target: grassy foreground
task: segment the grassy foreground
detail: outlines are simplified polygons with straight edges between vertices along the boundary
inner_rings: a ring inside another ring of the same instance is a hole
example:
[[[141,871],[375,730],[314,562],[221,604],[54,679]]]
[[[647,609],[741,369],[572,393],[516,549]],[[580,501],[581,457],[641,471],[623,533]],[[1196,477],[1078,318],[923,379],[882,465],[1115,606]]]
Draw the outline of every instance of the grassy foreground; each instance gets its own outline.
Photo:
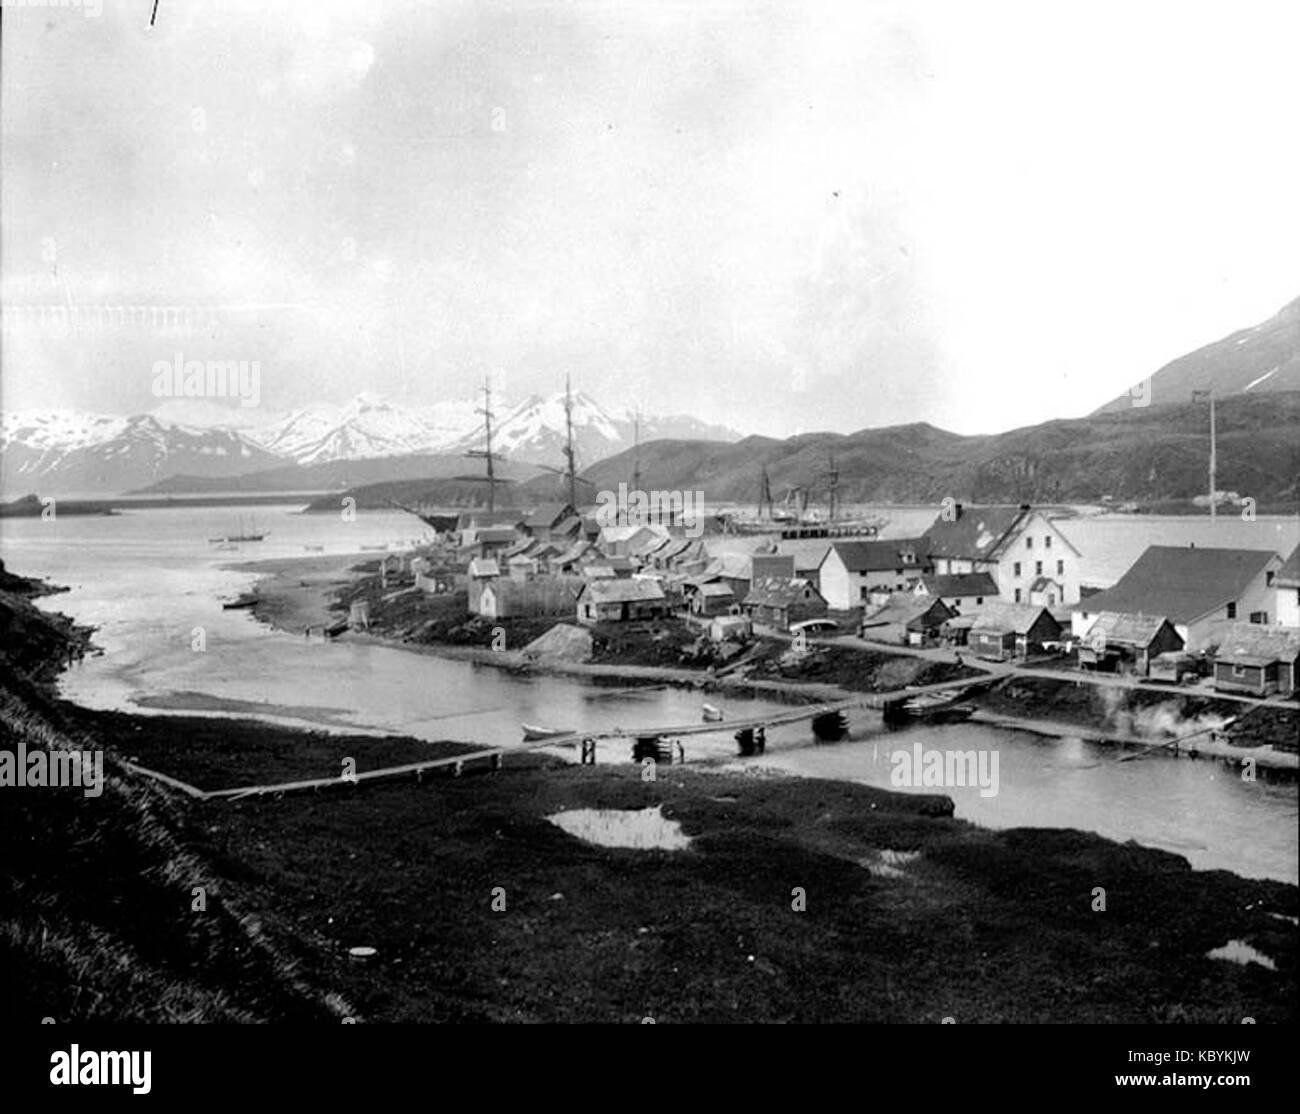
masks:
[[[512,758],[501,773],[336,787],[322,793],[195,803],[127,771],[119,758],[129,754],[206,788],[316,774],[365,745],[376,760],[429,746],[412,740],[342,739],[235,721],[102,715],[61,705],[0,641],[0,748],[104,749],[107,786],[97,799],[73,789],[0,788],[0,982],[0,1019],[30,1025],[41,1018],[170,1021],[604,1021],[994,1021],[1295,1021],[1297,887],[1190,869],[1181,857],[1067,830],[986,831],[952,818],[949,800],[842,783],[664,766],[651,783],[634,767],[583,768]],[[562,810],[660,808],[694,840],[685,851],[608,849],[566,833],[546,818]],[[1233,939],[1255,947],[1276,969],[1206,957]],[[0,603],[32,629],[42,621],[0,590]],[[376,948],[368,961],[349,958],[353,946]],[[1097,887],[1105,889],[1105,911],[1094,909]]]

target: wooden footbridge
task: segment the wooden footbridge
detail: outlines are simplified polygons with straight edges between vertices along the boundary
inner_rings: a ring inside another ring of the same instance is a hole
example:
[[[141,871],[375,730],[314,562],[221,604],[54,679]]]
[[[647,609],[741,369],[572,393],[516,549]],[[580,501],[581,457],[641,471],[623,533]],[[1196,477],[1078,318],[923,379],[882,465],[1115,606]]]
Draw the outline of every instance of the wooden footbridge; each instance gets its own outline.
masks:
[[[499,771],[507,754],[517,754],[557,747],[583,747],[584,761],[588,752],[594,757],[595,740],[720,734],[780,726],[859,708],[882,710],[888,705],[926,693],[985,688],[1003,678],[997,676],[961,679],[882,693],[867,693],[843,700],[796,707],[787,712],[771,713],[746,719],[646,727],[618,727],[577,732],[524,743],[515,746],[486,748],[418,762],[335,776],[205,791],[163,773],[129,762],[122,763],[129,771],[156,780],[197,800],[231,800],[304,791],[319,791],[381,780],[412,776],[419,782],[426,773],[447,770],[459,778],[471,764]]]

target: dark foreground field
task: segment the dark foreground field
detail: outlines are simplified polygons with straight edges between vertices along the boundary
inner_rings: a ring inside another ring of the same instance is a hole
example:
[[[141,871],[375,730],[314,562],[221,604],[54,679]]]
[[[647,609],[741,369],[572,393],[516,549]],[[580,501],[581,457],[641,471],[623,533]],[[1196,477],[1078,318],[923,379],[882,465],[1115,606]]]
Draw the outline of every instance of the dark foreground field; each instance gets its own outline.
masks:
[[[273,910],[311,946],[303,973],[312,984],[334,988],[370,1021],[701,1021],[1044,1022],[1294,1021],[1295,924],[1296,888],[1191,870],[1181,858],[1070,831],[987,832],[942,816],[944,799],[897,795],[845,784],[663,768],[653,784],[630,768],[507,769],[499,774],[197,807],[192,816],[196,837],[219,871]],[[560,809],[661,807],[694,841],[683,851],[610,850],[572,837],[544,819]],[[1230,939],[1246,940],[1275,961],[1277,971],[1205,957]],[[378,949],[369,961],[349,960],[346,949],[359,945]],[[1106,911],[1093,911],[1094,887],[1105,888]],[[504,891],[505,911],[492,911],[497,887]],[[794,911],[797,888],[806,895],[806,911]]]
[[[512,756],[503,770],[226,801],[194,802],[124,769],[120,757],[134,754],[191,783],[247,784],[334,768],[341,746],[404,757],[427,746],[411,740],[336,740],[260,724],[95,715],[60,704],[0,647],[0,748],[104,749],[107,786],[98,798],[71,788],[0,788],[0,1020],[299,1021],[660,1021],[1070,1022],[1295,1021],[1297,887],[1190,869],[1183,858],[1066,830],[987,831],[952,819],[948,800],[847,784],[663,766],[651,783],[633,766],[582,768]],[[680,851],[612,849],[583,841],[546,820],[561,810],[653,807],[680,824],[693,843]],[[1275,968],[1206,957],[1232,940],[1254,947]],[[356,945],[377,949],[366,961],[349,958]]]

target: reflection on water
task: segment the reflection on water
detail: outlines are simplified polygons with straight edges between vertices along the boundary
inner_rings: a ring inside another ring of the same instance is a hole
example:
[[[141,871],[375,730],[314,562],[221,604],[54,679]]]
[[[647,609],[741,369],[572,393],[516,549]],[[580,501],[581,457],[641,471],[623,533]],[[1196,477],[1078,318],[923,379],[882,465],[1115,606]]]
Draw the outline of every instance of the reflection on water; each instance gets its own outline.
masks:
[[[599,687],[560,677],[520,675],[382,646],[307,640],[268,629],[245,612],[221,610],[219,600],[250,587],[254,576],[219,567],[232,558],[206,545],[236,517],[230,508],[141,510],[113,518],[0,521],[0,555],[14,572],[47,577],[74,589],[42,603],[99,628],[95,639],[107,652],[76,665],[62,680],[66,696],[90,707],[139,709],[138,700],[161,706],[185,693],[188,706],[270,713],[322,727],[369,727],[431,739],[453,739],[506,747],[522,743],[521,723],[571,726],[582,731],[700,723],[704,697],[691,689]],[[813,746],[808,723],[769,727],[767,754],[757,763],[796,774],[842,779],[890,788],[891,752],[920,740],[926,749],[997,750],[999,757],[998,795],[982,798],[978,787],[943,787],[960,817],[991,827],[1072,827],[1177,852],[1199,869],[1222,868],[1250,876],[1297,881],[1297,787],[1242,779],[1234,771],[1212,762],[1156,757],[1120,763],[1119,751],[1074,739],[1049,739],[982,725],[917,726],[900,732],[884,731],[878,714],[856,711],[848,741]],[[304,544],[321,544],[334,553],[411,536],[420,526],[402,514],[361,514],[350,524],[333,515],[301,516],[295,507],[258,507],[259,523],[272,533],[256,552],[266,557],[303,556]],[[736,757],[732,729],[722,722],[718,733],[683,738],[687,761]],[[729,720],[789,710],[784,703],[727,694],[724,705]],[[631,758],[631,740],[600,743],[598,760],[626,762]],[[193,650],[195,629],[204,630],[206,650]]]

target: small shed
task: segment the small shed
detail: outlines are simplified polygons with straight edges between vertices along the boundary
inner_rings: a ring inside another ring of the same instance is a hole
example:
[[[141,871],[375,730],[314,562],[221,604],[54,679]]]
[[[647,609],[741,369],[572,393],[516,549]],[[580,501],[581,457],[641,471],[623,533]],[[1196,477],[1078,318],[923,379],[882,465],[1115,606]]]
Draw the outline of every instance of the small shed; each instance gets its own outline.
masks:
[[[1250,624],[1235,624],[1222,637],[1215,659],[1214,684],[1216,691],[1242,693],[1258,696],[1280,695],[1289,696],[1297,691],[1297,674],[1300,669],[1300,629]]]
[[[1152,662],[1161,654],[1176,653],[1184,649],[1184,640],[1167,617],[1102,611],[1079,643],[1078,659],[1080,666],[1098,671],[1135,673],[1145,676],[1150,675]]]
[[[662,586],[657,581],[646,579],[588,580],[577,598],[577,619],[583,622],[613,622],[662,617],[669,612],[669,604]]]
[[[703,584],[697,587],[690,597],[690,609],[693,614],[707,616],[726,615],[737,600],[730,585],[724,582],[718,581]]]
[[[754,621],[784,631],[793,623],[824,616],[828,609],[827,602],[809,582],[800,578],[768,577],[755,581],[742,603],[745,613]]]
[[[1044,653],[1044,642],[1060,640],[1062,627],[1058,621],[1046,607],[1000,602],[987,605],[976,614],[970,628],[968,643],[977,656],[994,660],[1022,659],[1029,656]]]
[[[899,593],[881,608],[864,617],[861,624],[861,637],[873,640],[908,645],[921,646],[937,642],[944,623],[953,618],[956,613],[938,596],[919,596],[908,593]]]

